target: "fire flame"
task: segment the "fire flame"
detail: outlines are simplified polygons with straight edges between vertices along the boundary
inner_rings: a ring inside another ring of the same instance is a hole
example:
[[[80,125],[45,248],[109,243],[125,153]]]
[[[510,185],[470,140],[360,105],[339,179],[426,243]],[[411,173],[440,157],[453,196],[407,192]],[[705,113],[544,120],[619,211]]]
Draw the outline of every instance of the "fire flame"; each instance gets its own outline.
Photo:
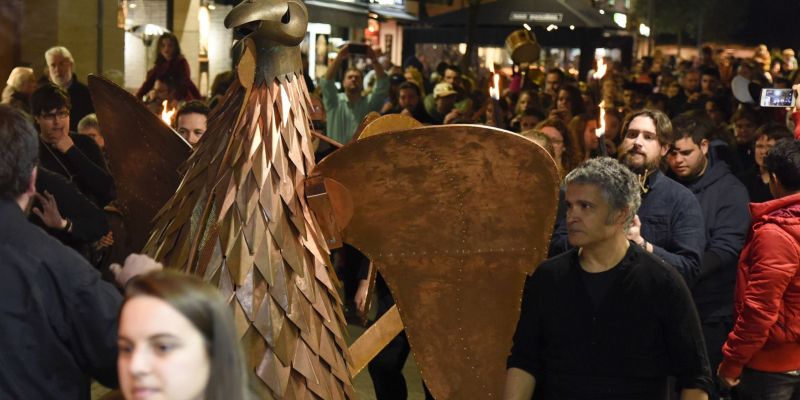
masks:
[[[492,74],[492,83],[489,89],[489,93],[491,98],[495,100],[500,100],[500,88],[499,84],[500,76],[495,72],[494,65],[491,65],[490,71]]]
[[[604,99],[599,105],[600,115],[599,119],[600,121],[600,126],[595,131],[595,133],[598,138],[602,137],[605,133],[606,124],[605,123],[605,114],[606,114],[604,105],[605,105]]]
[[[168,108],[168,100],[163,100],[162,107],[161,118],[168,126],[172,126],[173,118],[177,110],[174,106],[173,108]]]
[[[607,71],[607,64],[606,64],[604,59],[602,58],[598,58],[598,64],[597,69],[593,74],[593,78],[597,80],[598,80],[602,79],[605,75]]]

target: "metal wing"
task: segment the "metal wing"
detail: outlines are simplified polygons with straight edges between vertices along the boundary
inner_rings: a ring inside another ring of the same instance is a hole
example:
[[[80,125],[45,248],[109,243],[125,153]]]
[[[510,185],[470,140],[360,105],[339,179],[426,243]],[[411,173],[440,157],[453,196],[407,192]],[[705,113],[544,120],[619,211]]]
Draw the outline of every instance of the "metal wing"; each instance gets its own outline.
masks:
[[[188,158],[191,153],[191,146],[157,116],[147,109],[144,104],[122,88],[102,77],[90,75],[88,82],[101,130],[106,142],[105,150],[108,156],[109,167],[116,181],[117,197],[116,203],[123,214],[123,219],[130,238],[131,251],[141,251],[153,226],[153,219],[161,208],[174,194],[181,180],[179,168]]]
[[[349,221],[337,221],[344,241],[358,248],[378,266],[394,297],[414,355],[427,385],[436,399],[501,398],[505,374],[505,363],[518,317],[524,280],[545,257],[555,217],[558,193],[558,175],[555,163],[543,148],[527,139],[506,131],[477,125],[451,125],[419,128],[367,137],[349,144],[325,158],[311,174],[336,190],[329,197],[333,210],[344,209]]]

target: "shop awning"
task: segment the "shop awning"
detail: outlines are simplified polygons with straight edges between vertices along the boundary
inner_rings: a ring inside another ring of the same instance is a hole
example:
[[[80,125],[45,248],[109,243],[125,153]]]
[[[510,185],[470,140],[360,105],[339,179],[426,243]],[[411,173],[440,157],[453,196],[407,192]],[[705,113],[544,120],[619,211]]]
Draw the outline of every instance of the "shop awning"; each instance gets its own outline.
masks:
[[[477,26],[520,26],[524,23],[534,26],[547,26],[551,24],[559,26],[572,26],[582,28],[620,29],[612,20],[610,11],[602,15],[595,9],[581,1],[573,0],[498,0],[497,2],[481,4],[477,20]],[[437,26],[462,26],[466,24],[469,10],[467,8],[429,18],[425,22]]]
[[[402,22],[414,22],[419,21],[417,17],[413,15],[408,13],[405,9],[397,7],[389,7],[372,4],[369,7],[369,11],[376,14],[380,17],[386,19],[391,19],[396,20]]]
[[[337,26],[342,26],[354,28],[366,28],[367,24],[369,10],[366,6],[359,3],[347,3],[336,1],[306,0],[305,3],[309,13],[309,22],[325,23]]]

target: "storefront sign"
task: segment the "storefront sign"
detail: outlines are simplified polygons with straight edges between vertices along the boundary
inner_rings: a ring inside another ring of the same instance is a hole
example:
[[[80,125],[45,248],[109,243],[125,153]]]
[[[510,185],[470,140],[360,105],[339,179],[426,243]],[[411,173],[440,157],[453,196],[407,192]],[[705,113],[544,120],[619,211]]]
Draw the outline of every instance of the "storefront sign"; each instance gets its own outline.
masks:
[[[513,22],[528,22],[551,23],[558,23],[562,22],[563,18],[563,13],[554,13],[532,12],[510,12],[509,20]]]
[[[405,0],[372,0],[371,3],[386,6],[395,6],[404,7],[405,5]]]

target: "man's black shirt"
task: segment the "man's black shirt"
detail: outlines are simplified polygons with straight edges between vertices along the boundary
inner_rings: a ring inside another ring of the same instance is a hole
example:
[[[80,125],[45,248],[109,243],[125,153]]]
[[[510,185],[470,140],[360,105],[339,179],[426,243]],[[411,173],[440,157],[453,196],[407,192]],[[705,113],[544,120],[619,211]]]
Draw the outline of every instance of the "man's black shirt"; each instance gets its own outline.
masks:
[[[542,263],[525,285],[521,313],[507,366],[527,371],[536,378],[536,399],[666,399],[668,391],[668,377],[676,376],[678,388],[700,388],[707,391],[711,384],[710,371],[698,317],[687,286],[676,271],[658,258],[631,243],[624,258],[616,268],[618,274],[598,308],[594,307],[591,296],[582,278],[577,248]]]
[[[581,279],[590,297],[595,308],[599,308],[610,289],[617,278],[621,269],[615,267],[603,272],[593,273],[588,272],[582,269],[580,271]]]

